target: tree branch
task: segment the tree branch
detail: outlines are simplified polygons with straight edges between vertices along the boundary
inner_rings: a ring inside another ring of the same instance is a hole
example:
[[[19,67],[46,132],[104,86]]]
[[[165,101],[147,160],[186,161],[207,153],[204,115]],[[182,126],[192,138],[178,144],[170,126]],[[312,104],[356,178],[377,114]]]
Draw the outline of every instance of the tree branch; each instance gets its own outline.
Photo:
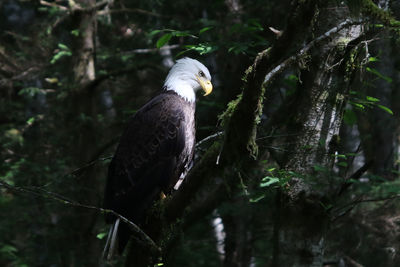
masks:
[[[162,15],[149,11],[141,9],[135,8],[121,8],[123,9],[106,10],[98,11],[97,15],[105,15],[115,13],[134,13],[146,15],[151,16],[164,18],[168,18],[168,16]]]
[[[258,151],[256,143],[256,129],[262,110],[263,105],[264,89],[263,85],[266,75],[271,72],[271,76],[276,75],[277,71],[273,71],[275,67],[297,45],[296,40],[307,31],[311,23],[317,7],[318,0],[310,0],[308,1],[293,1],[293,9],[288,18],[288,25],[280,38],[276,40],[273,46],[269,49],[259,53],[254,62],[247,70],[242,87],[243,91],[235,103],[231,103],[231,111],[224,114],[224,121],[227,121],[226,132],[226,136],[221,155],[221,162],[240,162],[245,154],[255,157]]]
[[[354,179],[358,180],[361,176],[363,174],[374,164],[373,160],[371,160],[366,163],[354,173],[349,177],[345,180],[345,181],[341,186],[338,193],[336,194],[339,196],[343,193],[353,184],[350,180],[350,179]]]
[[[123,216],[112,210],[106,209],[101,208],[76,202],[56,193],[45,190],[41,188],[30,188],[13,186],[7,183],[0,181],[0,186],[4,187],[7,190],[15,192],[31,194],[37,196],[44,198],[48,198],[55,201],[59,202],[64,205],[77,207],[84,208],[92,210],[106,214],[111,214],[115,216],[120,219],[128,225],[131,231],[137,235],[139,240],[147,247],[155,253],[160,253],[160,249],[150,237],[144,232],[134,223]]]
[[[275,67],[269,72],[265,75],[264,83],[267,83],[271,81],[274,76],[276,76],[276,74],[280,73],[289,67],[294,63],[296,62],[303,56],[312,48],[317,44],[329,38],[334,34],[339,32],[345,28],[351,26],[361,24],[361,22],[354,22],[348,19],[333,28],[332,28],[320,36],[316,38],[310,42],[301,49],[294,55],[286,59],[281,63]]]
[[[103,161],[108,160],[113,158],[113,156],[109,156],[107,157],[99,158],[92,161],[70,172],[69,174],[71,174],[75,176],[80,176],[87,168],[91,167],[99,162],[99,161]]]
[[[341,213],[335,217],[330,220],[333,221],[334,221],[343,216],[349,212],[356,206],[363,203],[374,202],[387,201],[389,200],[400,199],[400,194],[395,194],[387,197],[375,198],[365,198],[365,199],[361,197],[356,200],[353,201],[335,209],[336,212],[340,212],[342,210],[347,208],[347,210]]]
[[[128,51],[127,51],[120,53],[124,55],[137,54],[143,54],[157,52],[164,50],[176,49],[180,47],[180,45],[179,44],[175,44],[173,45],[166,45],[160,48],[148,48],[136,49]]]
[[[45,6],[54,7],[55,7],[62,11],[66,11],[67,13],[68,9],[68,8],[64,6],[59,5],[55,3],[49,2],[42,0],[40,0],[40,4]]]

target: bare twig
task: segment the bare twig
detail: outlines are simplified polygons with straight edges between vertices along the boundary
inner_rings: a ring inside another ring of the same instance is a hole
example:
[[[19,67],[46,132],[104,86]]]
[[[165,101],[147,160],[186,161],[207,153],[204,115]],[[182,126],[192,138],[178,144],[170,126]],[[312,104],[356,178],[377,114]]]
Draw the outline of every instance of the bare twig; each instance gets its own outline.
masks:
[[[47,191],[41,188],[33,188],[21,187],[13,186],[7,183],[0,181],[0,186],[8,190],[21,193],[25,193],[37,196],[50,199],[61,203],[65,205],[70,206],[79,207],[94,210],[100,212],[104,214],[111,214],[115,216],[128,225],[130,229],[133,233],[137,234],[139,239],[142,240],[145,245],[152,250],[160,253],[161,250],[151,238],[134,223],[123,216],[114,211],[109,209],[105,209],[94,206],[83,204],[80,203],[53,192]]]
[[[40,4],[45,6],[54,7],[55,7],[63,11],[68,11],[68,8],[64,6],[62,6],[52,2],[48,2],[43,0],[40,0]]]
[[[339,192],[337,193],[338,197],[340,195],[349,188],[351,184],[353,184],[350,179],[359,179],[363,173],[364,174],[373,164],[373,161],[371,160],[366,163],[354,173],[348,178],[345,181],[341,186]]]
[[[74,170],[69,173],[70,174],[77,176],[78,176],[84,171],[88,168],[94,165],[100,161],[104,161],[112,158],[114,156],[107,156],[109,157],[105,157],[97,159],[96,159],[86,164],[85,165]]]
[[[98,11],[97,15],[107,15],[111,13],[136,13],[150,16],[159,17],[168,17],[163,15],[162,15],[149,11],[141,9],[135,8],[124,8],[122,9],[106,10]]]
[[[196,148],[202,145],[203,143],[213,139],[220,136],[224,134],[224,132],[222,131],[220,131],[203,139],[196,143]]]
[[[400,194],[395,194],[387,197],[375,198],[367,198],[359,197],[358,199],[348,203],[342,206],[335,209],[335,211],[340,212],[336,217],[332,218],[331,222],[332,221],[334,221],[341,217],[342,217],[347,214],[358,205],[363,203],[374,202],[387,201],[391,200],[398,199],[400,198]],[[343,213],[339,211],[343,210],[346,209]]]
[[[350,257],[346,255],[344,255],[344,258],[350,266],[357,267],[363,267],[363,265],[359,263]]]
[[[70,8],[65,6],[59,5],[55,3],[42,0],[40,0],[40,4],[46,6],[58,8],[61,12],[62,11],[66,12],[70,14],[74,12],[82,12],[86,13],[95,11],[101,9],[106,6],[111,4],[112,1],[108,0],[104,0],[96,3],[94,6],[86,7],[82,7],[79,5],[75,5],[70,7]],[[135,13],[142,14],[150,16],[159,17],[168,17],[153,12],[137,8],[121,8],[123,9],[105,10],[97,11],[97,15],[107,15],[111,13]]]
[[[396,194],[387,197],[375,198],[370,198],[357,200],[349,203],[344,206],[345,207],[355,205],[357,205],[361,203],[373,202],[377,202],[391,200],[400,198],[400,194]]]
[[[173,44],[175,45],[167,45],[160,48],[152,48],[136,49],[120,53],[124,55],[135,54],[142,54],[156,52],[164,50],[175,49],[179,48],[181,46],[177,44]]]

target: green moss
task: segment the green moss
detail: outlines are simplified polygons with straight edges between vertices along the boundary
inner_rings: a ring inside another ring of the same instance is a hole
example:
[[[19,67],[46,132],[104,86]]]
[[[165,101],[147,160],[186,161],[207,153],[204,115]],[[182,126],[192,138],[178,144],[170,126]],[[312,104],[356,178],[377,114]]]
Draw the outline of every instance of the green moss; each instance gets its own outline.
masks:
[[[372,0],[360,0],[361,8],[361,12],[366,15],[378,20],[385,24],[387,26],[396,27],[400,27],[400,22],[394,19],[389,12],[379,8]]]
[[[338,39],[336,43],[336,47],[341,51],[344,51],[347,46],[347,45],[351,40],[351,39],[346,37],[342,37]]]
[[[250,152],[250,157],[251,155],[255,160],[258,154],[258,146],[256,142],[257,134],[257,126],[261,121],[261,115],[262,115],[265,90],[266,90],[265,86],[263,84],[262,89],[260,96],[258,100],[254,123],[252,128],[252,132],[246,147],[249,152]]]
[[[226,109],[223,113],[218,116],[218,120],[220,121],[222,126],[224,127],[228,124],[229,120],[231,117],[236,108],[236,107],[241,100],[242,98],[242,93],[238,95],[237,98],[229,102]]]
[[[308,69],[309,63],[310,63],[312,58],[310,54],[306,53],[305,53],[299,57],[297,61],[298,67],[301,69]]]

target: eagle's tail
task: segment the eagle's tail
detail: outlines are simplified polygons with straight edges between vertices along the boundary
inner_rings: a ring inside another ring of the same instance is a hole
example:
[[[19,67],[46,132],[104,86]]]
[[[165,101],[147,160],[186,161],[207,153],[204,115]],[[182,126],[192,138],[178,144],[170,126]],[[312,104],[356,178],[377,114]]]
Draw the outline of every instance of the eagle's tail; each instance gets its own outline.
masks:
[[[120,218],[117,218],[115,222],[110,228],[107,239],[106,244],[103,251],[102,258],[107,260],[111,260],[113,256],[115,249],[115,247],[117,236],[120,220]]]

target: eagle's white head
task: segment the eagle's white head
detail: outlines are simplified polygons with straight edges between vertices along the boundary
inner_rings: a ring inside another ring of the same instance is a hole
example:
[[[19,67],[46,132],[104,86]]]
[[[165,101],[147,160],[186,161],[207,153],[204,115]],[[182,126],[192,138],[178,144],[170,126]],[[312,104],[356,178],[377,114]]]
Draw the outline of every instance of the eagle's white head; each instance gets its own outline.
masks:
[[[203,89],[206,95],[210,94],[212,90],[211,77],[209,70],[203,64],[196,60],[186,57],[181,59],[177,60],[176,64],[172,67],[165,81],[164,86],[166,90],[170,90],[174,91],[179,95],[188,101],[194,102],[196,98],[196,93],[199,89]]]

